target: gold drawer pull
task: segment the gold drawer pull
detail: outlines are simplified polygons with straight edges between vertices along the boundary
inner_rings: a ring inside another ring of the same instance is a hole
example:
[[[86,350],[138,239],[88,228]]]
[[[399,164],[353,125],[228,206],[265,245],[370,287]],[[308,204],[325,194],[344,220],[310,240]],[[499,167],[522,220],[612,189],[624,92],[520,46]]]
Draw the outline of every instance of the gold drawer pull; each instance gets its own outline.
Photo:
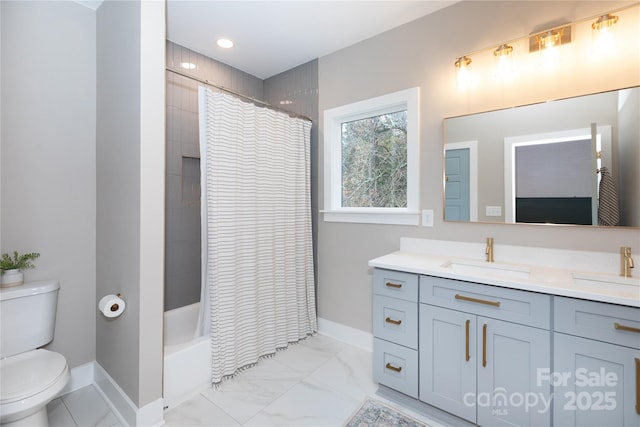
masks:
[[[500,305],[500,301],[491,301],[479,299],[462,295],[458,294],[455,294],[455,299],[460,300],[477,303],[494,306],[495,307],[499,307]]]
[[[385,368],[399,373],[402,369],[402,367],[396,367],[392,365],[389,363],[388,362],[385,366]]]
[[[636,413],[640,415],[640,358],[635,358],[636,380]]]
[[[470,335],[469,337],[470,329],[470,322],[469,318],[466,322],[465,330],[466,334],[465,349],[465,356],[467,363],[470,359],[470,354],[469,343]]]
[[[387,287],[397,288],[401,288],[402,286],[402,284],[398,284],[390,282],[388,282],[384,285]]]
[[[483,341],[482,360],[482,367],[486,367],[487,362],[486,349],[487,326],[487,324],[484,324],[483,327]]]
[[[627,331],[631,332],[640,333],[640,328],[638,328],[622,325],[616,322],[614,324],[614,328],[617,330]]]
[[[400,325],[402,322],[402,320],[396,320],[392,319],[389,317],[388,316],[385,320],[385,322],[390,323],[396,325]]]

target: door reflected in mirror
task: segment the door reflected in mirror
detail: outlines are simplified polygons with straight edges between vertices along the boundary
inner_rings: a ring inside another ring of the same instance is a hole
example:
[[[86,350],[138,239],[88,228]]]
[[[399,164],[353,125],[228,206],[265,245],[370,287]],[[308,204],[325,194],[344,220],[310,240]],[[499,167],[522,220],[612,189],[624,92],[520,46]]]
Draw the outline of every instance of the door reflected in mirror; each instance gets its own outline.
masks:
[[[446,221],[466,221],[594,225],[640,227],[640,125],[640,88],[635,87],[615,91],[445,119],[444,128],[444,174],[445,202],[444,217]]]

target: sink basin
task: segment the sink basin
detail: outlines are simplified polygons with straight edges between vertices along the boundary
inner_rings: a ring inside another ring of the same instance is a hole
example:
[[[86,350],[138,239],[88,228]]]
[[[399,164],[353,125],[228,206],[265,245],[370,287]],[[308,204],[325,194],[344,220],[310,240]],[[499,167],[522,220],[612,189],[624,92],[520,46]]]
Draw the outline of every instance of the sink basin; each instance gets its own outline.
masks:
[[[640,278],[634,277],[627,278],[610,274],[586,273],[572,273],[573,279],[575,285],[597,287],[603,289],[613,287],[625,291],[631,291],[638,292],[640,289]]]
[[[527,278],[530,276],[530,272],[529,268],[521,266],[496,263],[483,262],[466,260],[450,260],[441,265],[441,267],[450,269],[457,272],[476,275],[489,276],[520,278]]]

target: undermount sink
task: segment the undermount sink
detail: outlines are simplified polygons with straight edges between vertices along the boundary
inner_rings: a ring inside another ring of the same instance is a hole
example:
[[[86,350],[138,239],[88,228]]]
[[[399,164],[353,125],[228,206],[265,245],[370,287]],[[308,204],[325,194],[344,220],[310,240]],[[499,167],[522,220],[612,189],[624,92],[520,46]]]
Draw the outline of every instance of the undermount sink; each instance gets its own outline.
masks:
[[[456,272],[486,276],[509,277],[516,278],[528,278],[530,275],[530,269],[522,266],[485,262],[466,260],[450,260],[441,265],[441,267],[450,269]]]
[[[599,288],[610,287],[615,287],[622,290],[634,291],[637,292],[640,288],[640,278],[636,277],[627,277],[617,276],[613,274],[583,273],[576,273],[572,273],[574,284],[582,286],[601,287]]]

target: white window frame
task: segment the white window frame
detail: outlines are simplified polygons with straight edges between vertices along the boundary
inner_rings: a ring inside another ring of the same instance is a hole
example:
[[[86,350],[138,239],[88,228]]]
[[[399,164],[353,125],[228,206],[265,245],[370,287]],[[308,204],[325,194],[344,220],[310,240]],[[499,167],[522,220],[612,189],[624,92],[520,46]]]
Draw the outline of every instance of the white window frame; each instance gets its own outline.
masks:
[[[420,119],[419,108],[419,87],[412,88],[334,108],[324,110],[324,211],[324,222],[347,222],[410,225],[419,225],[420,218],[419,209],[419,123]],[[342,123],[358,120],[387,113],[400,111],[406,109],[407,113],[407,207],[397,208],[342,207],[342,162],[341,129]]]

